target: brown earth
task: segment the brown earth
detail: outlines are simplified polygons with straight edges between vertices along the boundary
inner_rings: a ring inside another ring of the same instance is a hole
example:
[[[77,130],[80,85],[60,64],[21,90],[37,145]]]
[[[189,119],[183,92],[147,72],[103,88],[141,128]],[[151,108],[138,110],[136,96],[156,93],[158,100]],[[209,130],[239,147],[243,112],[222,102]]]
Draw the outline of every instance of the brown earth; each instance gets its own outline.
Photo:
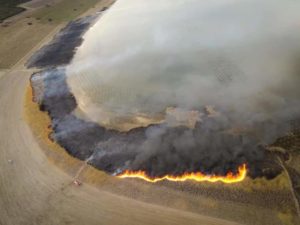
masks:
[[[17,66],[3,76],[0,80],[0,102],[1,106],[0,117],[1,134],[0,139],[0,156],[1,160],[0,167],[0,224],[7,225],[51,225],[59,225],[70,224],[74,225],[93,224],[117,225],[132,224],[184,224],[188,221],[188,224],[234,224],[234,223],[188,212],[146,203],[117,195],[96,188],[87,184],[78,187],[72,184],[75,174],[64,172],[57,167],[50,158],[45,155],[41,145],[39,145],[24,118],[24,108],[23,101],[29,77],[33,71],[27,70]],[[68,162],[73,163],[74,169],[79,166],[79,162],[67,157],[66,166]],[[32,118],[40,116],[32,114]]]
[[[110,225],[139,224],[236,224],[230,220],[248,224],[293,224],[293,210],[292,203],[283,208],[267,205],[262,207],[260,199],[254,199],[260,204],[247,203],[247,199],[242,201],[236,200],[222,200],[208,196],[202,191],[217,188],[217,192],[221,192],[221,197],[229,191],[236,193],[266,192],[270,191],[288,194],[286,178],[283,174],[270,182],[260,178],[253,181],[246,178],[245,182],[229,186],[221,184],[191,183],[177,185],[168,183],[150,184],[135,180],[122,180],[107,175],[71,157],[59,146],[48,139],[50,121],[47,114],[40,112],[37,105],[32,102],[32,94],[29,85],[29,77],[34,72],[23,67],[24,62],[35,50],[48,41],[66,23],[62,22],[54,25],[44,24],[45,28],[44,34],[31,40],[28,34],[35,31],[27,28],[22,32],[22,21],[15,24],[3,38],[0,29],[0,39],[7,41],[12,48],[11,57],[5,44],[0,45],[0,67],[9,69],[0,71],[0,157],[1,161],[0,166],[0,225],[29,225],[100,224]],[[86,13],[91,13],[102,7],[110,1],[103,1]],[[10,34],[19,30],[21,34],[17,38],[10,42]],[[28,46],[22,48],[20,43],[24,36],[29,42]],[[72,184],[75,178],[80,180],[84,184],[78,187]],[[5,59],[2,48],[9,57]]]
[[[94,13],[112,4],[114,0],[71,0],[61,0],[59,1],[52,1],[51,7],[44,7],[30,9],[11,18],[9,18],[0,25],[0,69],[7,69],[13,66],[33,48],[37,46],[39,42],[43,41],[49,33],[54,32],[58,29],[63,27],[66,23],[80,15],[85,15],[88,13]]]

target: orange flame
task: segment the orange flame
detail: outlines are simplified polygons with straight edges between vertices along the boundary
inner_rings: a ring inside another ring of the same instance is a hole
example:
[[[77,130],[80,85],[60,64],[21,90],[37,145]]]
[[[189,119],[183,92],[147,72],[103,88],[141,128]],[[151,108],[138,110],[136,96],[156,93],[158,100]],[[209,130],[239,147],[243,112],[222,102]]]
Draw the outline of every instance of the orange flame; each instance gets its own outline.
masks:
[[[122,178],[136,178],[144,180],[153,183],[165,180],[177,182],[181,182],[189,180],[191,180],[199,182],[205,181],[212,182],[217,182],[219,181],[225,183],[235,183],[240,182],[244,180],[247,174],[247,171],[246,164],[242,164],[244,165],[239,166],[238,171],[236,174],[231,173],[233,172],[229,172],[224,176],[214,175],[210,175],[204,174],[200,172],[185,173],[182,175],[176,176],[172,175],[168,175],[161,177],[155,177],[153,178],[148,175],[147,175],[145,171],[132,171],[126,170],[120,174],[117,175],[117,177]]]

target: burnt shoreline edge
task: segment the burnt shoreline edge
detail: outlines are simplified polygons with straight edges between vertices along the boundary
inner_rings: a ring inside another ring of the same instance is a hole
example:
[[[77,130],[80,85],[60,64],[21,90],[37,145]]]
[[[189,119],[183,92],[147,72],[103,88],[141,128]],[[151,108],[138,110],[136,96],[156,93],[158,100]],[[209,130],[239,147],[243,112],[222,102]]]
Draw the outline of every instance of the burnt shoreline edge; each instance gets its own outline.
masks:
[[[121,140],[122,145],[132,141],[136,141],[141,143],[146,139],[145,128],[137,128],[125,133],[107,129],[94,122],[86,121],[76,117],[72,112],[78,106],[75,98],[71,92],[66,81],[66,74],[63,66],[71,62],[77,48],[83,41],[82,36],[88,29],[99,17],[98,16],[91,16],[71,22],[56,35],[53,41],[49,44],[43,47],[28,61],[27,66],[41,69],[41,71],[33,74],[30,79],[33,92],[33,99],[39,106],[41,111],[47,112],[51,120],[53,132],[48,136],[54,140],[61,146],[71,155],[78,159],[87,161],[87,163],[96,168],[104,171],[110,174],[115,173],[116,169],[121,167],[125,160],[129,159],[132,155],[121,154],[122,159],[118,158],[91,158],[95,152],[95,147],[99,141],[107,141],[112,138],[115,140]],[[248,175],[253,178],[263,176],[272,179],[282,172],[280,167],[273,166],[271,173],[266,174],[263,172],[264,164],[263,160],[260,162],[247,162],[249,171]],[[232,164],[230,170],[235,172],[239,165],[237,164]],[[180,127],[172,130],[176,132],[181,132],[187,128]],[[156,127],[161,125],[152,125],[149,127]],[[114,160],[114,165],[111,164],[110,160]],[[164,175],[162,174],[149,174],[154,175]],[[68,40],[68,45],[64,44]],[[271,160],[268,165],[274,161]],[[210,171],[201,171],[209,173]],[[64,129],[68,126],[68,130]]]

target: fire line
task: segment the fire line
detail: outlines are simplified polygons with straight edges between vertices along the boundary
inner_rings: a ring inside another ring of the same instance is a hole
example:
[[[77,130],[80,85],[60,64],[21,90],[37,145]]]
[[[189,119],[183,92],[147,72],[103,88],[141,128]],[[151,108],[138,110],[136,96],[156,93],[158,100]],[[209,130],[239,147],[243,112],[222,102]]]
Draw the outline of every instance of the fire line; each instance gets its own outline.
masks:
[[[134,171],[126,170],[121,173],[117,175],[117,177],[122,178],[135,178],[144,180],[148,182],[152,182],[153,183],[165,180],[176,182],[181,182],[189,180],[191,180],[199,182],[207,181],[208,182],[216,182],[231,183],[235,183],[240,182],[244,180],[247,174],[247,171],[246,164],[242,165],[238,167],[238,172],[235,174],[231,172],[228,172],[225,176],[215,175],[210,175],[199,172],[185,173],[182,175],[177,176],[171,175],[166,175],[162,177],[151,177],[144,171]]]

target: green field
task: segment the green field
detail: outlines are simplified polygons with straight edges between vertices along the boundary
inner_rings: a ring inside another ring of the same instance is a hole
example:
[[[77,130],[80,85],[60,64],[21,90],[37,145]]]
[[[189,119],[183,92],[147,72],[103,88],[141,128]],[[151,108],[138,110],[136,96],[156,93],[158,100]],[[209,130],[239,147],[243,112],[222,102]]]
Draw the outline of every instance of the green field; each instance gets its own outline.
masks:
[[[98,0],[64,0],[54,5],[49,6],[42,9],[33,14],[32,16],[37,19],[44,23],[52,22],[54,23],[58,23],[72,20],[74,19],[87,10],[95,5],[100,1]]]
[[[5,19],[21,12],[25,10],[25,9],[16,6],[22,3],[28,2],[30,0],[0,0],[0,22],[1,22]]]
[[[46,0],[42,7],[34,11],[27,13],[26,17],[24,16],[6,26],[0,26],[0,69],[7,69],[11,67],[35,46],[53,30],[58,26],[70,21],[76,18],[83,13],[97,4],[101,2],[102,4],[97,5],[97,9],[94,10],[100,10],[104,7],[108,6],[113,2],[110,0],[62,0],[54,4],[46,4]],[[12,2],[25,2],[25,0],[20,0],[16,1],[10,0],[0,0],[1,10],[8,1],[10,6]]]

